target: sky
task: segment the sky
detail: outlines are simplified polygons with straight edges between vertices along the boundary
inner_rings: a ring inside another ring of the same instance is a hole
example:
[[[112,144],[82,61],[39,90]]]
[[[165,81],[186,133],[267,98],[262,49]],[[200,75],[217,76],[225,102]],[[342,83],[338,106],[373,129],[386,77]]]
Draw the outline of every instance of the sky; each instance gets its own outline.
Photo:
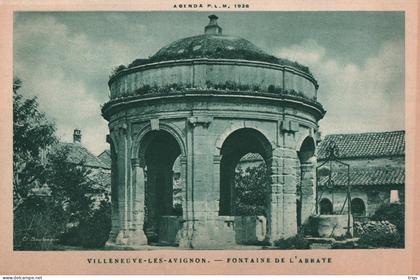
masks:
[[[162,47],[180,38],[202,34],[210,12],[19,12],[14,14],[14,74],[23,81],[22,93],[27,96],[37,96],[41,109],[56,123],[57,133],[62,141],[71,143],[74,127],[82,130],[82,143],[96,155],[109,147],[105,140],[108,131],[107,122],[101,117],[100,108],[109,98],[108,80],[113,68],[122,64],[128,64],[138,58],[146,58],[154,54]],[[388,131],[404,129],[405,110],[404,78],[404,12],[218,12],[218,23],[223,29],[223,34],[238,36],[248,40],[267,52],[282,58],[286,58],[308,66],[319,84],[318,97],[327,112],[320,124],[321,134]]]

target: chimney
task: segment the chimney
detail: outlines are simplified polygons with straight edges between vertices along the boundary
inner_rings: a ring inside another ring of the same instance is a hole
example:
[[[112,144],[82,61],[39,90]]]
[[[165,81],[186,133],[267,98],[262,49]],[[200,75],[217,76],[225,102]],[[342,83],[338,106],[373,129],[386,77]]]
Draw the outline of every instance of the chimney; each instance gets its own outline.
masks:
[[[81,141],[81,136],[82,138],[81,130],[79,129],[74,129],[73,138],[73,143],[79,143],[80,145]]]
[[[209,17],[210,21],[208,25],[206,26],[205,27],[204,32],[205,34],[216,35],[222,35],[222,29],[219,25],[218,27],[217,21],[218,17],[215,15],[210,15]]]

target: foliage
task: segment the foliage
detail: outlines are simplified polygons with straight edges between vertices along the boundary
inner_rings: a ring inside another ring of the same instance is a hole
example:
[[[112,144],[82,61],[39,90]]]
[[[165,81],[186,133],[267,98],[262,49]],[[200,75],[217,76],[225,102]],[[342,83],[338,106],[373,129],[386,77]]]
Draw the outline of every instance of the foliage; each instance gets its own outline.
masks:
[[[245,170],[238,168],[235,173],[235,198],[233,203],[233,207],[236,215],[244,216],[259,215],[265,215],[266,210],[265,210],[268,203],[268,199],[270,191],[270,175],[265,163],[262,163],[255,167],[249,167]]]
[[[112,72],[109,78],[111,79],[112,78],[122,71],[128,68],[124,65],[120,65],[116,67],[115,67]]]
[[[48,165],[46,171],[46,176],[48,181],[48,185],[52,192],[52,196],[63,204],[68,212],[72,213],[73,218],[77,220],[89,210],[92,203],[92,195],[98,192],[93,183],[89,178],[91,171],[85,166],[83,160],[76,164],[67,160],[70,152],[69,148],[65,146],[58,146],[49,154],[48,161]]]
[[[64,231],[65,227],[64,212],[63,208],[58,204],[53,201],[45,199],[45,198],[32,195],[25,200],[20,207],[15,210],[13,220],[14,235],[13,242],[15,250],[50,250],[54,248],[57,240],[57,233]]]
[[[375,212],[371,219],[377,221],[387,221],[395,225],[397,229],[400,239],[400,247],[404,247],[405,233],[405,208],[403,203],[388,203],[380,206]]]
[[[47,174],[49,183],[53,197],[64,205],[69,219],[70,227],[60,237],[60,242],[67,245],[80,246],[91,248],[95,248],[104,246],[111,227],[111,210],[108,198],[101,200],[99,206],[95,206],[95,197],[101,194],[101,192],[90,178],[91,170],[85,166],[83,161],[77,164],[67,161],[69,150],[64,147],[56,149],[49,157],[49,169]]]
[[[111,229],[111,206],[108,197],[100,202],[98,207],[87,212],[86,212],[84,216],[80,218],[77,225],[70,228],[60,236],[60,243],[67,245],[80,246],[87,248],[100,248],[104,246],[108,238],[109,233]]]
[[[357,243],[358,247],[365,248],[373,247],[374,248],[398,248],[402,247],[401,244],[401,238],[399,234],[400,233],[378,232],[370,232],[361,236],[358,242]]]
[[[26,98],[18,92],[22,84],[19,79],[15,79],[13,86],[14,118],[13,161],[14,174],[13,178],[14,196],[14,249],[19,250],[49,250],[54,249],[56,241],[63,240],[63,236],[72,235],[72,231],[76,230],[77,234],[73,234],[76,240],[74,244],[88,247],[103,246],[110,230],[110,204],[107,199],[101,202],[98,208],[95,204],[95,198],[100,192],[90,177],[90,170],[85,166],[83,161],[76,163],[69,161],[69,149],[59,144],[55,135],[55,126],[40,110],[36,97]],[[50,190],[47,194],[41,194],[34,191],[41,188]]]
[[[18,208],[30,194],[30,190],[36,186],[42,185],[44,168],[43,167],[44,162],[43,157],[47,148],[57,142],[55,135],[55,127],[53,123],[48,120],[44,113],[39,110],[39,105],[36,97],[27,98],[18,92],[23,83],[15,77],[13,85],[13,187],[14,209]]]
[[[305,239],[303,234],[299,233],[294,236],[285,239],[281,239],[274,242],[274,246],[279,248],[280,249],[309,249],[310,247],[310,242]]]

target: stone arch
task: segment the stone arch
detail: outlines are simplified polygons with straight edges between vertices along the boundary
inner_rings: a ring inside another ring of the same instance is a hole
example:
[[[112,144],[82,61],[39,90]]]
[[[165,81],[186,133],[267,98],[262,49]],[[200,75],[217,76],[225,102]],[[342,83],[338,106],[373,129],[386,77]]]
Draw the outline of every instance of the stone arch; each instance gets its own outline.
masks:
[[[162,232],[162,227],[166,229],[167,223],[172,223],[176,220],[178,216],[182,215],[182,206],[180,211],[176,211],[174,207],[174,192],[173,167],[175,160],[181,155],[181,148],[179,143],[173,135],[164,129],[158,130],[149,130],[140,141],[140,148],[139,155],[145,170],[145,209],[146,211],[144,223],[144,230],[149,243],[158,242],[167,242],[167,237],[166,232]],[[170,239],[173,240],[172,236]],[[176,232],[171,233],[176,234]]]
[[[299,159],[301,163],[309,162],[312,157],[315,156],[316,150],[316,143],[313,137],[308,134],[304,136],[298,141],[298,145],[296,146],[296,150],[298,154]]]
[[[366,205],[362,198],[353,198],[351,201],[351,212],[353,216],[365,216],[366,212]]]
[[[240,159],[245,155],[249,153],[257,153],[261,155],[265,162],[267,170],[270,170],[273,149],[272,148],[272,144],[263,133],[253,128],[246,127],[237,129],[230,133],[225,139],[221,146],[220,151],[221,160],[220,163],[220,190],[219,211],[219,215],[237,215],[238,213],[234,205],[234,202],[236,198],[235,189],[235,169]],[[248,141],[243,141],[244,138]]]
[[[239,123],[234,123],[222,132],[216,140],[215,144],[214,155],[218,156],[220,155],[222,146],[225,141],[231,134],[240,129],[242,129],[246,128],[255,130],[262,134],[267,140],[270,144],[272,151],[276,146],[276,145],[274,141],[268,136],[269,134],[268,132],[261,128],[253,125],[248,125],[244,123],[246,122],[243,122]]]
[[[131,158],[136,158],[140,157],[141,150],[142,146],[146,146],[150,143],[144,143],[145,137],[150,131],[152,131],[151,125],[150,123],[142,127],[139,131],[134,138],[132,147],[131,152]],[[176,125],[164,123],[159,123],[159,129],[167,132],[173,136],[178,143],[181,150],[181,157],[186,157],[186,146],[183,135],[182,131]],[[144,158],[140,158],[142,159],[144,164]]]
[[[333,205],[331,201],[327,198],[323,198],[319,203],[320,210],[320,214],[323,215],[332,215],[333,213]]]
[[[144,221],[142,227],[149,243],[158,242],[168,242],[166,234],[161,234],[160,228],[162,223],[165,225],[169,222],[177,221],[179,215],[182,214],[182,205],[180,211],[175,211],[174,205],[173,165],[177,157],[181,157],[181,160],[186,158],[186,146],[182,131],[176,125],[160,122],[158,130],[153,130],[150,123],[141,127],[133,138],[130,153],[131,159],[136,159],[144,175],[141,180],[144,182],[144,190],[142,195],[144,200],[143,208],[144,210]],[[171,234],[170,242],[174,242]],[[171,154],[165,154],[165,151],[169,152]],[[181,191],[185,191],[183,186]]]

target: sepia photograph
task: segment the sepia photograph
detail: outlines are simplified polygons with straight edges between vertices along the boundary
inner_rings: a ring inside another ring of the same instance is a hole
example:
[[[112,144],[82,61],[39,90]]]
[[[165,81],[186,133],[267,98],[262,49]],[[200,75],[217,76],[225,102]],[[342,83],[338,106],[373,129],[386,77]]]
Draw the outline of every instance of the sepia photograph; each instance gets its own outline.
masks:
[[[420,135],[417,128],[418,50],[418,3],[407,0],[282,1],[266,0],[193,2],[165,1],[63,0],[52,2],[48,0],[0,0],[0,174],[0,241],[0,275],[6,279],[39,279],[55,275],[149,276],[204,275],[282,276],[317,275],[400,275],[409,280],[418,280],[420,254],[418,204],[420,178],[417,174],[419,154],[416,148]]]
[[[404,248],[405,226],[405,161],[404,12],[37,12],[14,12],[13,32],[13,250],[138,250],[181,249],[255,250],[264,249],[359,249]]]

